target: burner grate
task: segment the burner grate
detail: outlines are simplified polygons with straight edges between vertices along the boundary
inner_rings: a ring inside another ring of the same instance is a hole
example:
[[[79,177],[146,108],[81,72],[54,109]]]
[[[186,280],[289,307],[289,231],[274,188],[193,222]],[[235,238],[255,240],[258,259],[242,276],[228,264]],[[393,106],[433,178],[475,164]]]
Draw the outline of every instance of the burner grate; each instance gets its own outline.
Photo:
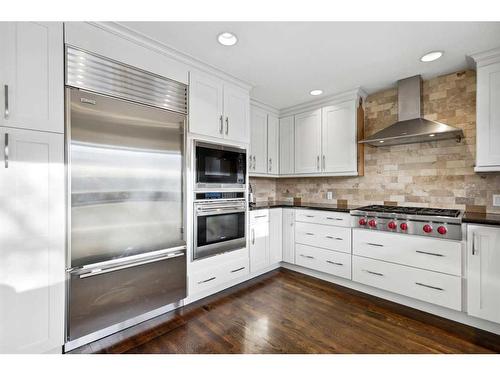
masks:
[[[364,211],[390,213],[400,214],[415,215],[436,216],[457,217],[461,214],[459,210],[451,209],[427,208],[423,207],[413,207],[395,206],[375,205],[372,205],[359,208],[356,210]]]

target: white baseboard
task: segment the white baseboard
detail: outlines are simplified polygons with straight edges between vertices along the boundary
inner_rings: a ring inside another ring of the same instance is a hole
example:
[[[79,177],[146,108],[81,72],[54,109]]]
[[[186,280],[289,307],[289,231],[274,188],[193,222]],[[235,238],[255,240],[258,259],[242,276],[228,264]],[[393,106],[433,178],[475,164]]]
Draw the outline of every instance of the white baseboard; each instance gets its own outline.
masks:
[[[280,265],[285,268],[345,287],[365,293],[426,312],[454,321],[461,323],[500,335],[500,324],[498,324],[470,316],[463,312],[449,309],[401,295],[390,292],[331,275],[284,262]]]

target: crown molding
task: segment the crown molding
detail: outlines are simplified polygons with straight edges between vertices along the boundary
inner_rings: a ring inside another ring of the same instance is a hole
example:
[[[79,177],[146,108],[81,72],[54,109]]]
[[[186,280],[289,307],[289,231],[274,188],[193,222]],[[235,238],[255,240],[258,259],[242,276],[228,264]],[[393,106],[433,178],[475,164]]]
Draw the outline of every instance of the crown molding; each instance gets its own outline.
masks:
[[[277,116],[281,115],[280,114],[280,110],[272,106],[262,102],[256,99],[252,98],[250,100],[250,104],[253,106],[257,107],[266,111],[266,112],[270,112]]]
[[[221,79],[228,81],[246,90],[250,90],[253,86],[252,84],[237,78],[215,67],[205,63],[189,55],[172,48],[165,44],[157,40],[117,22],[102,22],[85,22],[88,24],[95,27],[120,37],[166,56],[195,69],[216,76]]]
[[[498,48],[492,49],[485,51],[484,51],[469,55],[473,60],[475,63],[477,67],[485,66],[494,63],[500,62],[500,47]]]
[[[317,109],[324,106],[337,104],[346,101],[351,100],[355,100],[361,97],[365,101],[367,94],[362,88],[358,87],[358,88],[340,93],[317,99],[285,108],[280,110],[280,117],[292,115]]]

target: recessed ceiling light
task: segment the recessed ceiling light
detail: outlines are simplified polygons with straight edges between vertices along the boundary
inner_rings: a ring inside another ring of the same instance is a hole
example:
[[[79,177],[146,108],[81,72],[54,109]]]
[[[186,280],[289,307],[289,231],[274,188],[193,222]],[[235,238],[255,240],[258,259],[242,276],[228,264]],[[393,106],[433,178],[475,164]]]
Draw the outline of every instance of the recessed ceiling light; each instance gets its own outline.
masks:
[[[429,134],[429,137],[434,137],[436,135],[434,134]]]
[[[384,140],[380,140],[379,143],[384,143]]]
[[[323,92],[323,91],[319,89],[315,89],[315,90],[310,91],[310,95],[315,96],[321,95]]]
[[[219,34],[217,40],[218,38],[219,43],[226,46],[231,46],[236,44],[238,40],[238,38],[233,33],[229,32],[224,32],[220,34]]]
[[[422,56],[420,59],[423,62],[429,62],[434,61],[440,58],[443,54],[443,52],[441,51],[432,51]]]

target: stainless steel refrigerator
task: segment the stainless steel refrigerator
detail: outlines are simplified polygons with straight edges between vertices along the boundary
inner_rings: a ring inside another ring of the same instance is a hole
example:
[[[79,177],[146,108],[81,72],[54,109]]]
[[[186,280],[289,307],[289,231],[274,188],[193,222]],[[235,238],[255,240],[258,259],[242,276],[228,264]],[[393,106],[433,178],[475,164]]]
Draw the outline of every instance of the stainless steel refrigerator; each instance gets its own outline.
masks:
[[[67,49],[66,101],[68,185],[68,298],[66,351],[134,324],[183,299],[186,295],[186,250],[184,234],[183,165],[184,128],[186,115],[167,102],[174,96],[174,100],[185,100],[185,86],[146,73],[78,50]],[[141,90],[156,97],[150,98],[141,95]],[[77,63],[85,56],[83,67]],[[166,100],[160,101],[164,93]]]

